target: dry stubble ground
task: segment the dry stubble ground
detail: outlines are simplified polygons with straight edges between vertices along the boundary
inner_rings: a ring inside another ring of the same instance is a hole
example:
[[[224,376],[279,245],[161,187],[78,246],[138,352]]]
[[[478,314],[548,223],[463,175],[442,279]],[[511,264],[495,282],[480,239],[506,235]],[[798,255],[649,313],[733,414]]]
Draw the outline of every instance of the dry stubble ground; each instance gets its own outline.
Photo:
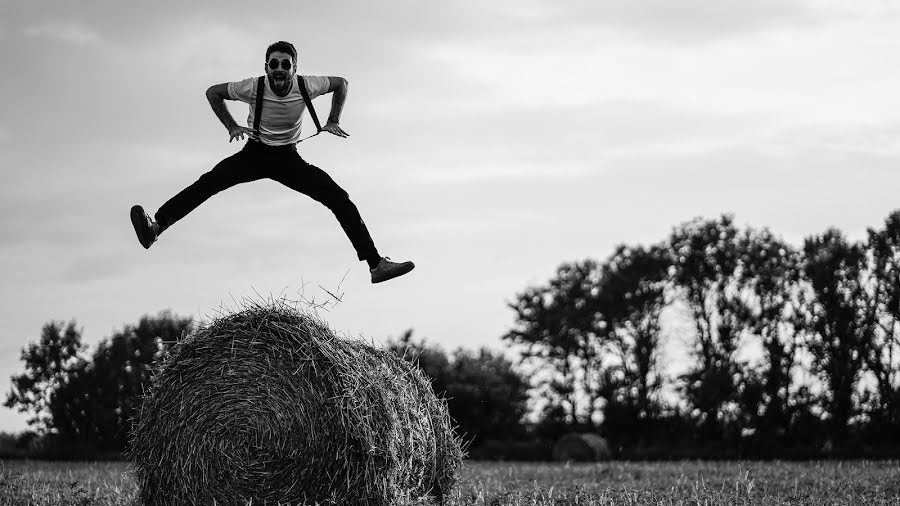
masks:
[[[467,463],[462,470],[460,483],[449,503],[453,506],[470,504],[495,506],[514,505],[784,505],[900,505],[900,461],[788,462],[692,462],[620,462],[572,465],[516,463]],[[127,472],[125,463],[75,463],[16,461],[1,461],[0,466],[0,505],[132,506],[136,493],[135,483]]]

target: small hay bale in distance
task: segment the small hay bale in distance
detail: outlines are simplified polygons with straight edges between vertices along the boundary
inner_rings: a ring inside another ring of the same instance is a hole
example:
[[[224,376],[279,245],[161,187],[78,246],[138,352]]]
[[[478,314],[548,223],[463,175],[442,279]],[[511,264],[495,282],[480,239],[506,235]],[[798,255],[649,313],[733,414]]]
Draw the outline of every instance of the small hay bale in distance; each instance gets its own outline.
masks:
[[[559,438],[553,447],[552,451],[554,460],[562,462],[574,461],[575,462],[595,462],[609,459],[611,455],[607,441],[602,437],[597,434],[591,433],[568,433]]]
[[[143,506],[281,504],[341,504],[386,505],[433,500],[441,502],[449,495],[463,458],[460,442],[452,428],[445,402],[437,398],[423,373],[389,351],[355,340],[338,338],[321,320],[284,303],[255,304],[214,320],[176,344],[158,368],[141,406],[128,456],[139,485],[139,498]]]

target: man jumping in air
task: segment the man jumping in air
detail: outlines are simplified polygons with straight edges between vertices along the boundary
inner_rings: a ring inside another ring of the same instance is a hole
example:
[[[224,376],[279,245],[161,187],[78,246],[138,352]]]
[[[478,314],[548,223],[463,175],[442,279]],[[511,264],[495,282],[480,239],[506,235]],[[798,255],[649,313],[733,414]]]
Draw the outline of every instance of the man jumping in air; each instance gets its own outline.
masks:
[[[345,138],[349,135],[338,125],[349,83],[342,77],[303,76],[297,75],[297,51],[291,43],[280,41],[269,46],[266,53],[265,76],[241,81],[214,85],[207,90],[206,95],[214,112],[228,130],[231,140],[249,138],[241,151],[221,161],[210,171],[166,202],[156,213],[154,221],[138,204],[131,208],[131,219],[140,242],[144,248],[149,248],[161,233],[215,194],[238,184],[266,178],[272,179],[325,205],[334,213],[357,253],[359,259],[368,262],[373,283],[382,282],[407,273],[415,267],[412,262],[395,262],[380,256],[358,211],[346,192],[325,172],[302,159],[296,147],[301,135],[301,120],[310,100],[322,94],[333,93],[331,108],[327,123],[320,130]],[[252,129],[238,125],[226,107],[224,99],[242,101],[251,105],[247,123]],[[312,117],[319,127],[315,112],[311,110]]]

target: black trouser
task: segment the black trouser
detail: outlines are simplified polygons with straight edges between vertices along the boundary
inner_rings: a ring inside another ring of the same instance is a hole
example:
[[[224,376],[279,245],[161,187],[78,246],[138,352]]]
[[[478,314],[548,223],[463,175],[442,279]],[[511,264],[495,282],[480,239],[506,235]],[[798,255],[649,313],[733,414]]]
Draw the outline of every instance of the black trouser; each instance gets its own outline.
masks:
[[[370,235],[356,207],[350,200],[348,195],[326,172],[304,161],[298,153],[295,145],[281,146],[268,146],[256,141],[249,141],[241,151],[221,161],[210,171],[204,174],[195,182],[170,199],[156,212],[155,219],[164,230],[185,216],[213,195],[238,184],[268,178],[306,195],[323,204],[333,212],[352,243],[360,260],[375,258],[378,254]]]

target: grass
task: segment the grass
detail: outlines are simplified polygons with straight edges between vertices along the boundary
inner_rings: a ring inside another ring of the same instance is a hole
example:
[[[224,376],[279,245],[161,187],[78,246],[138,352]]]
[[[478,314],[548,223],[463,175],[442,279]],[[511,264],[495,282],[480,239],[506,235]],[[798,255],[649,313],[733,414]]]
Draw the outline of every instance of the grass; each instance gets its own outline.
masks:
[[[574,465],[515,463],[466,463],[460,472],[460,484],[450,498],[449,506],[476,505],[492,506],[633,505],[900,505],[900,461],[772,462],[691,462],[645,463],[618,462]],[[0,465],[0,505],[132,506],[137,495],[136,485],[123,463],[74,463],[15,461],[2,461]]]
[[[603,464],[564,465],[542,464],[468,464],[457,497],[457,504],[518,505],[776,505],[782,504],[821,505],[900,504],[900,462],[817,462],[797,463],[775,462],[701,462],[640,463],[618,462]]]
[[[126,464],[122,462],[57,462],[35,461],[0,461],[0,505],[43,506],[93,506],[132,505],[137,494],[136,483],[126,471]]]

